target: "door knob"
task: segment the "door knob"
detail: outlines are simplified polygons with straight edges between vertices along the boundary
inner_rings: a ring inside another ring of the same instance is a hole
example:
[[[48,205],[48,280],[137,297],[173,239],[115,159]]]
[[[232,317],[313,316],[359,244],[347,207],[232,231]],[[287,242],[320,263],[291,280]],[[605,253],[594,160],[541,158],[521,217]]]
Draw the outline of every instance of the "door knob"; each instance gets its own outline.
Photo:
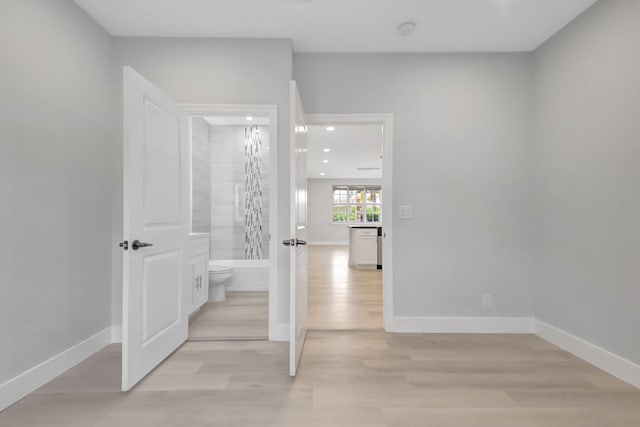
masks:
[[[133,250],[137,250],[140,248],[152,246],[154,245],[151,243],[141,242],[137,239],[132,242],[131,246]]]
[[[289,239],[282,241],[283,245],[288,246],[294,246],[303,245],[301,246],[307,245],[307,242],[303,240],[295,239]]]

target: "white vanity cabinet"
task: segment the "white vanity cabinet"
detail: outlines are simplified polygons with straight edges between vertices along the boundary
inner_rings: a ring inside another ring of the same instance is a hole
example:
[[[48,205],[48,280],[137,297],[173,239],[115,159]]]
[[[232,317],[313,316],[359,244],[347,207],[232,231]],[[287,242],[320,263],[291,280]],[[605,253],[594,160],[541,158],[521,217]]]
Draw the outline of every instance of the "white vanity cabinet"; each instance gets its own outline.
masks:
[[[378,249],[377,251],[378,232],[377,227],[367,227],[349,226],[349,264],[357,268],[364,269],[376,269],[378,262]]]
[[[209,238],[208,234],[191,235],[188,251],[189,262],[188,263],[188,269],[189,279],[188,283],[191,287],[191,306],[190,313],[197,311],[200,307],[208,301],[209,283],[208,269],[209,263]]]

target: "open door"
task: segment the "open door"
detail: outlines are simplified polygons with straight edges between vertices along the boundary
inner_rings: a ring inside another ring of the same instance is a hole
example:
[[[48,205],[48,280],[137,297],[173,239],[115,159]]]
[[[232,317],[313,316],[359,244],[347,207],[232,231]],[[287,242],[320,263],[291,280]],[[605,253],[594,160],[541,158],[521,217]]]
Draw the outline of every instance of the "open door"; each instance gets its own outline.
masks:
[[[122,389],[126,391],[130,389],[186,340],[188,333],[188,310],[190,290],[186,280],[187,270],[186,248],[190,225],[190,197],[188,128],[185,115],[176,103],[128,66],[124,68],[124,204],[124,241],[120,244],[123,248],[123,334],[122,357]]]
[[[291,121],[291,198],[290,239],[282,242],[291,248],[290,297],[290,357],[289,368],[291,376],[295,376],[302,352],[307,331],[307,205],[307,151],[306,136],[307,130],[302,103],[295,80],[290,85]]]

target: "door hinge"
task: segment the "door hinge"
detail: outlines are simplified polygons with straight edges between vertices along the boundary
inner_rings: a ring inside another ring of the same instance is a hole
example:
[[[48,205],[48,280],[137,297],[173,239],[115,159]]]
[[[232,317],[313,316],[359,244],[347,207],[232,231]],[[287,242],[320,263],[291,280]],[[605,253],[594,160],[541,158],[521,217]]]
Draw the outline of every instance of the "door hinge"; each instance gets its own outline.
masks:
[[[128,248],[128,241],[126,240],[124,241],[119,243],[119,247],[120,247],[124,250],[128,250],[129,246]]]

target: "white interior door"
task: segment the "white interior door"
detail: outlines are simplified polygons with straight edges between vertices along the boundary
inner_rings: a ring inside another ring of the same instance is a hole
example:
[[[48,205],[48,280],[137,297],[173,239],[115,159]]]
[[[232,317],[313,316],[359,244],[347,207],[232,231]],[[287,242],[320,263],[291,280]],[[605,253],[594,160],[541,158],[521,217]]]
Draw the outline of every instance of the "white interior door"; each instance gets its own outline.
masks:
[[[285,240],[283,243],[291,248],[290,299],[290,375],[295,377],[302,352],[307,331],[307,191],[307,149],[306,136],[307,130],[302,103],[295,81],[290,83],[291,122],[291,219],[290,240]]]
[[[186,340],[188,333],[188,313],[191,297],[188,281],[186,249],[190,226],[189,149],[186,117],[176,103],[128,66],[124,68],[124,227],[123,295],[122,389],[126,391],[132,387]]]

